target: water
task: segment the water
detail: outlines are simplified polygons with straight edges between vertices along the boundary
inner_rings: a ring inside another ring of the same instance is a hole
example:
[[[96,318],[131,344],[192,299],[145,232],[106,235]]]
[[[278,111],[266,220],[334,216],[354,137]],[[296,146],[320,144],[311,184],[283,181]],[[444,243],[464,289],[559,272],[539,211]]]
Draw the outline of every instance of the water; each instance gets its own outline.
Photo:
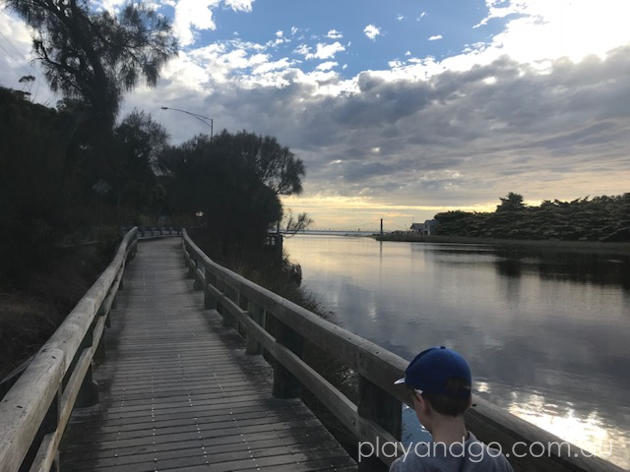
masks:
[[[292,261],[302,265],[303,285],[314,294],[344,327],[408,359],[424,348],[435,345],[446,345],[464,354],[471,364],[477,393],[514,414],[625,468],[630,468],[630,266],[629,255],[569,253],[531,249],[517,251],[483,246],[386,242],[380,243],[370,238],[308,235],[286,239],[285,244]]]

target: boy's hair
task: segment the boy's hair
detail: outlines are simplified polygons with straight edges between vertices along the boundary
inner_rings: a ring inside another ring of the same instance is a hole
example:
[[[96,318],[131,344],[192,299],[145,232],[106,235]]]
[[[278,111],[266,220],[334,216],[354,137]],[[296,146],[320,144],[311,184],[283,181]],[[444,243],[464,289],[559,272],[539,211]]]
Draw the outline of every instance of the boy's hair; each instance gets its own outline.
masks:
[[[434,394],[423,392],[422,395],[423,399],[427,400],[433,409],[438,413],[443,415],[456,417],[464,414],[470,404],[470,386],[465,379],[457,378],[449,378],[446,386],[447,394]]]

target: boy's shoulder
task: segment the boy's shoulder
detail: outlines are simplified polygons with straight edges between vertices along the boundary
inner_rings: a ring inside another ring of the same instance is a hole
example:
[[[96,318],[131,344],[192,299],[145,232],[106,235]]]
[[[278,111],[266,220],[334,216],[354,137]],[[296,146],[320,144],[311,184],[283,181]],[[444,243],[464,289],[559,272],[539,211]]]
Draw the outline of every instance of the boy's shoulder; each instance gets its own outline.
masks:
[[[403,446],[404,455],[400,457],[391,465],[390,472],[454,471],[463,470],[467,472],[481,471],[490,472],[513,472],[513,469],[503,454],[499,451],[490,447],[477,439],[473,434],[469,433],[467,440],[463,443],[455,443],[449,446],[440,443],[430,442],[422,442]]]

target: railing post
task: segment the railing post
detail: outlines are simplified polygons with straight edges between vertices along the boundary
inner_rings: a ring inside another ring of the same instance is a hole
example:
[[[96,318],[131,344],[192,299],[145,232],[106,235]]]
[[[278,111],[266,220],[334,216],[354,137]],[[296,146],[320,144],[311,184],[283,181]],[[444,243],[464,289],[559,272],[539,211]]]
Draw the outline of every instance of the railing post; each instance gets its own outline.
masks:
[[[358,412],[360,416],[377,424],[390,433],[399,441],[401,437],[402,423],[402,406],[401,402],[393,397],[388,393],[362,376],[359,376],[359,389]],[[372,456],[367,459],[363,459],[359,464],[359,472],[384,472],[389,469],[379,458]]]
[[[247,311],[248,305],[248,301],[246,297],[242,295],[240,291],[235,287],[230,287],[234,294],[234,298],[233,300],[242,311]],[[236,330],[242,337],[246,337],[246,331],[243,325],[238,321],[236,323]],[[247,317],[250,314],[246,313]]]
[[[62,403],[61,404],[62,392],[61,386],[56,395],[47,412],[38,432],[38,437],[35,439],[34,444],[40,443],[41,440],[47,435],[55,433],[59,427]],[[24,464],[31,464],[37,455],[37,449],[32,449],[24,460],[20,471],[23,470]],[[60,466],[59,453],[57,450],[50,472],[60,472]]]
[[[124,259],[120,268],[117,276],[119,280],[118,289],[119,290],[123,290],[124,288],[124,280],[125,266],[125,262]]]
[[[98,345],[96,346],[93,358],[95,364],[98,365],[102,364],[106,360],[105,339],[105,328],[110,326],[108,325],[109,318],[109,314],[105,312],[106,306],[108,302],[109,292],[103,301],[97,313],[96,321],[98,321],[101,317],[108,316],[105,319],[104,328],[99,341]]]
[[[94,381],[93,376],[94,362],[91,362],[87,370],[75,402],[75,407],[82,408],[93,406],[99,402],[98,384]]]
[[[75,402],[75,407],[80,408],[88,407],[96,405],[99,401],[98,385],[93,378],[94,360],[92,356],[92,360],[91,360],[84,377]],[[83,343],[77,352],[76,359],[79,359],[84,349],[90,348],[93,344],[93,339],[94,323],[90,329]]]
[[[248,314],[253,321],[259,325],[263,326],[264,309],[254,303],[249,299],[247,308]],[[255,355],[262,354],[262,346],[257,342],[255,338],[252,334],[248,334],[247,337],[246,350],[246,354],[251,355]]]
[[[274,359],[272,363],[273,371],[273,396],[277,398],[295,398],[300,396],[301,390],[301,385],[298,379],[280,363]],[[274,323],[276,328],[276,341],[288,348],[300,357],[302,357],[304,340],[299,334],[276,318]]]
[[[235,323],[233,318],[227,310],[223,307],[219,301],[217,308],[222,317],[223,326],[228,327],[233,327]],[[224,297],[227,297],[227,289],[230,289],[225,282],[220,278],[222,277],[217,276],[216,281],[216,288],[222,293]]]
[[[93,358],[96,365],[100,365],[104,363],[106,359],[106,352],[105,335],[104,331],[100,340],[95,350]]]
[[[194,277],[193,289],[196,290],[200,290],[203,288],[203,284],[202,280],[206,277],[203,274],[203,267],[201,270],[202,274],[200,277],[199,270],[200,272],[199,265],[196,261],[195,266],[194,273],[193,277]]]
[[[204,299],[204,309],[216,309],[218,301],[210,292],[208,288],[210,284],[210,278],[211,274],[207,267],[204,267],[205,282],[203,287]]]
[[[192,254],[193,253],[189,253],[188,270],[187,277],[190,278],[194,278],[194,274],[196,269],[196,262]]]

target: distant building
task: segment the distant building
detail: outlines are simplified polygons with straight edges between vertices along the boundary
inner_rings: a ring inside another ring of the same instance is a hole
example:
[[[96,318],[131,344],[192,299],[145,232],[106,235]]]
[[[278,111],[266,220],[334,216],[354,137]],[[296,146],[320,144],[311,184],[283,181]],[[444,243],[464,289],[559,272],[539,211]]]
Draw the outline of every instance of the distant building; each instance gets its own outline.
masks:
[[[423,223],[412,223],[410,230],[416,232],[420,233],[423,235],[430,236],[433,232],[436,224],[437,224],[436,220],[427,220]]]

